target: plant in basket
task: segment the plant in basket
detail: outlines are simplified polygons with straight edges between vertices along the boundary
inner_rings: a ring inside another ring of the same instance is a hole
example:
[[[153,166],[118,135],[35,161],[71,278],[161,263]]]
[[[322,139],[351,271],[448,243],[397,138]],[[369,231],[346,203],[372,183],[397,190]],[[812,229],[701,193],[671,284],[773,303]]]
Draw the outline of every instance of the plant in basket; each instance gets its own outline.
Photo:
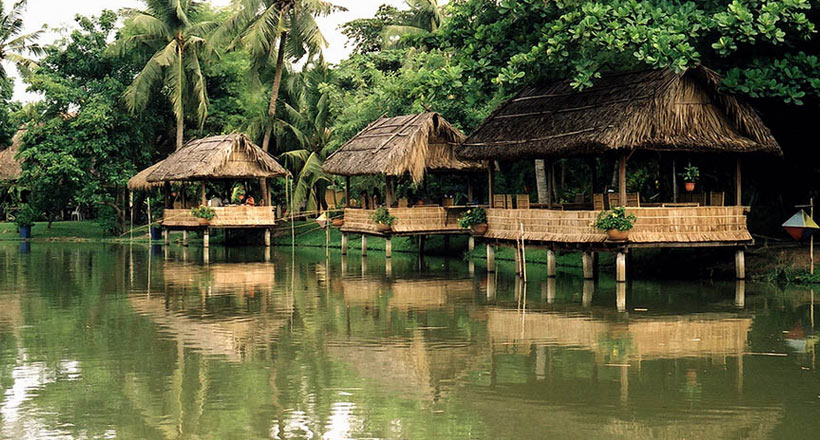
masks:
[[[216,217],[216,213],[214,209],[210,207],[206,206],[201,206],[194,208],[192,208],[191,213],[194,217],[198,219],[200,226],[204,226],[208,225],[213,218]]]
[[[384,207],[378,207],[372,215],[372,220],[376,223],[378,232],[387,232],[391,230],[396,218],[395,216],[390,215],[388,209]]]
[[[696,182],[699,178],[699,168],[695,166],[690,165],[686,167],[681,175],[685,183],[685,188],[688,193],[694,191]]]
[[[634,226],[637,217],[633,213],[628,213],[624,207],[617,207],[607,211],[603,211],[599,213],[596,220],[593,225],[595,228],[606,231],[610,240],[615,241],[623,241],[627,240],[629,232]]]
[[[476,235],[481,236],[485,234],[488,229],[486,212],[483,208],[479,207],[471,208],[464,212],[461,217],[459,217],[458,222],[459,226],[464,229],[471,229],[473,234]]]

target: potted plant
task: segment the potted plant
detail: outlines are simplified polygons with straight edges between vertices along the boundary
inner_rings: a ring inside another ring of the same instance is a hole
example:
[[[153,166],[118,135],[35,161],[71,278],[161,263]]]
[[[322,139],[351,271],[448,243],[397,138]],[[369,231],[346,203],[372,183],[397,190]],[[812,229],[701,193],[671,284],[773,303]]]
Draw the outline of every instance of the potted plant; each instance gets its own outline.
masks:
[[[31,237],[31,229],[38,216],[38,214],[30,205],[26,204],[21,206],[16,215],[15,222],[18,227],[20,238],[27,239]]]
[[[629,232],[633,227],[637,217],[631,213],[627,213],[626,208],[622,207],[616,207],[609,211],[603,211],[598,214],[594,227],[607,232],[608,239],[612,241],[627,241]]]
[[[695,183],[699,177],[699,167],[688,165],[690,166],[685,167],[684,172],[680,174],[684,180],[685,184],[685,189],[688,193],[694,191],[695,187]]]
[[[236,204],[242,204],[246,194],[246,192],[243,185],[235,185],[232,191],[231,198],[231,203]]]
[[[372,220],[376,223],[377,231],[382,233],[387,232],[391,230],[396,218],[395,216],[390,215],[389,211],[384,207],[378,207],[372,215]]]
[[[216,216],[216,211],[212,208],[204,205],[199,207],[191,209],[191,214],[198,219],[199,226],[205,226],[209,225],[211,220]]]
[[[464,229],[470,228],[473,234],[479,236],[483,236],[488,230],[486,211],[480,207],[476,207],[466,210],[458,220],[459,226]]]

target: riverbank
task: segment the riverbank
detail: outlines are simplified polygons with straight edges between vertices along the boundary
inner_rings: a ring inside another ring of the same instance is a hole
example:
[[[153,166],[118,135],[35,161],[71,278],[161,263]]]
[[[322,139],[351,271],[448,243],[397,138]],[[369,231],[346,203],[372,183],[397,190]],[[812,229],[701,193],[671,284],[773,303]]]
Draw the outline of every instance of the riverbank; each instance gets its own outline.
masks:
[[[696,278],[709,279],[730,279],[734,273],[732,250],[719,248],[714,250],[694,249],[651,249],[634,251],[630,263],[630,269],[634,275],[647,278],[688,279]],[[785,284],[801,284],[820,283],[820,276],[809,276],[808,246],[786,242],[752,248],[747,251],[746,263],[748,277],[753,280]],[[114,237],[104,234],[98,223],[91,221],[77,222],[54,222],[50,229],[45,222],[35,223],[32,241],[145,242],[150,242],[145,226],[135,229],[133,237],[129,235]],[[315,221],[296,221],[292,228],[289,222],[276,229],[273,239],[273,246],[284,246],[325,247],[327,238],[326,231],[318,227]],[[443,236],[432,236],[425,239],[425,255],[431,255],[461,258],[482,259],[486,258],[486,247],[479,243],[471,253],[467,251],[468,236],[451,236],[447,247]],[[394,237],[393,242],[393,252],[418,254],[417,240],[410,237]],[[581,265],[580,253],[557,253],[557,266],[579,271]],[[19,241],[16,224],[0,222],[0,240]],[[546,264],[546,253],[542,250],[529,249],[527,253],[527,262],[533,264]],[[331,227],[328,245],[335,250],[341,247],[341,232]],[[496,259],[504,261],[513,261],[514,253],[511,248],[501,247],[496,251]],[[368,249],[373,252],[384,252],[384,240],[376,237],[371,237],[368,242]],[[610,254],[602,253],[600,260],[601,270],[610,270],[613,260]],[[353,235],[348,245],[350,252],[360,252],[362,241]],[[215,245],[224,243],[224,235],[221,230],[211,234],[211,243]],[[258,240],[231,237],[231,242],[238,244],[255,244]],[[189,235],[190,244],[195,245],[202,243],[198,233]],[[173,243],[181,243],[181,233],[175,232],[170,236]]]

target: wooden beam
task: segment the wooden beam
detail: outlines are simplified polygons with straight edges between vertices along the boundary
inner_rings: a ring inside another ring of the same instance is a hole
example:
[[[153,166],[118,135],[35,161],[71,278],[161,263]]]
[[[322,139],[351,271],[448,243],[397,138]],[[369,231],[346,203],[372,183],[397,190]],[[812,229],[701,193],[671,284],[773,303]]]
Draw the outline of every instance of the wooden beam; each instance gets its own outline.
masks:
[[[547,175],[547,205],[550,210],[553,204],[553,164],[552,159],[548,158],[544,160],[545,162],[545,167]]]
[[[742,189],[741,170],[742,172],[741,165],[741,160],[739,157],[736,162],[735,175],[735,187],[736,193],[735,202],[736,206],[742,206]]]
[[[494,190],[494,177],[495,169],[494,167],[495,163],[491,160],[488,167],[488,198],[489,196],[488,204],[491,208],[493,206]]]
[[[164,193],[164,205],[165,209],[171,209],[172,207],[170,198],[171,186],[170,182],[166,181],[163,185]]]
[[[350,196],[350,176],[345,176],[345,205],[346,209],[351,207]]]
[[[619,157],[618,172],[619,202],[621,206],[626,206],[626,197],[627,192],[626,183],[626,171],[627,155],[623,154]]]
[[[201,205],[203,206],[207,206],[206,185],[206,181],[202,179],[201,184]]]

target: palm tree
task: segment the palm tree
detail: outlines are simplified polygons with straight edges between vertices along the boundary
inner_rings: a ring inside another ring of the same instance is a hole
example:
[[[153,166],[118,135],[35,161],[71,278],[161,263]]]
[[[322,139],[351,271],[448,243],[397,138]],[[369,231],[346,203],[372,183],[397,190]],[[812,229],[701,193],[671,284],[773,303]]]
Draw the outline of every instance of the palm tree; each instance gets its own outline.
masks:
[[[324,189],[330,180],[321,167],[329,152],[329,147],[334,134],[328,94],[320,90],[320,84],[329,81],[327,68],[321,60],[316,64],[306,69],[300,74],[292,76],[286,84],[283,105],[285,113],[281,119],[277,121],[284,129],[283,135],[296,140],[300,148],[285,152],[281,156],[292,170],[296,170],[296,184],[294,188],[290,209],[294,210],[310,197],[316,200],[316,209],[327,208],[324,198]]]
[[[410,9],[407,14],[405,22],[386,26],[384,30],[384,36],[385,44],[389,45],[398,41],[402,36],[432,33],[437,31],[443,19],[442,10],[437,0],[404,0]]]
[[[201,128],[207,116],[208,99],[205,79],[202,70],[201,63],[213,51],[206,37],[218,26],[214,21],[196,21],[198,12],[202,11],[203,3],[193,0],[145,0],[147,10],[123,10],[128,22],[123,36],[110,47],[114,54],[123,55],[133,50],[148,50],[152,55],[124,93],[124,99],[130,111],[134,112],[144,109],[149,102],[155,86],[161,85],[167,94],[176,118],[176,150],[182,148],[185,107],[187,103],[196,107],[196,113]]]
[[[275,120],[277,103],[286,59],[297,60],[308,54],[320,54],[322,49],[328,45],[314,18],[346,9],[324,0],[235,0],[237,11],[216,32],[216,38],[221,39],[233,37],[228,49],[242,47],[249,51],[254,63],[252,71],[258,81],[260,74],[270,67],[275,56],[275,70],[268,108],[269,121]],[[273,130],[273,124],[266,124],[262,146],[265,151],[269,151]]]
[[[8,61],[16,65],[21,72],[25,72],[38,65],[35,61],[22,54],[28,53],[39,56],[44,50],[36,42],[43,30],[26,34],[22,34],[23,26],[22,13],[26,6],[28,0],[20,0],[12,5],[10,11],[6,12],[2,1],[0,1],[0,78],[5,78],[7,74],[3,66],[3,62]]]

